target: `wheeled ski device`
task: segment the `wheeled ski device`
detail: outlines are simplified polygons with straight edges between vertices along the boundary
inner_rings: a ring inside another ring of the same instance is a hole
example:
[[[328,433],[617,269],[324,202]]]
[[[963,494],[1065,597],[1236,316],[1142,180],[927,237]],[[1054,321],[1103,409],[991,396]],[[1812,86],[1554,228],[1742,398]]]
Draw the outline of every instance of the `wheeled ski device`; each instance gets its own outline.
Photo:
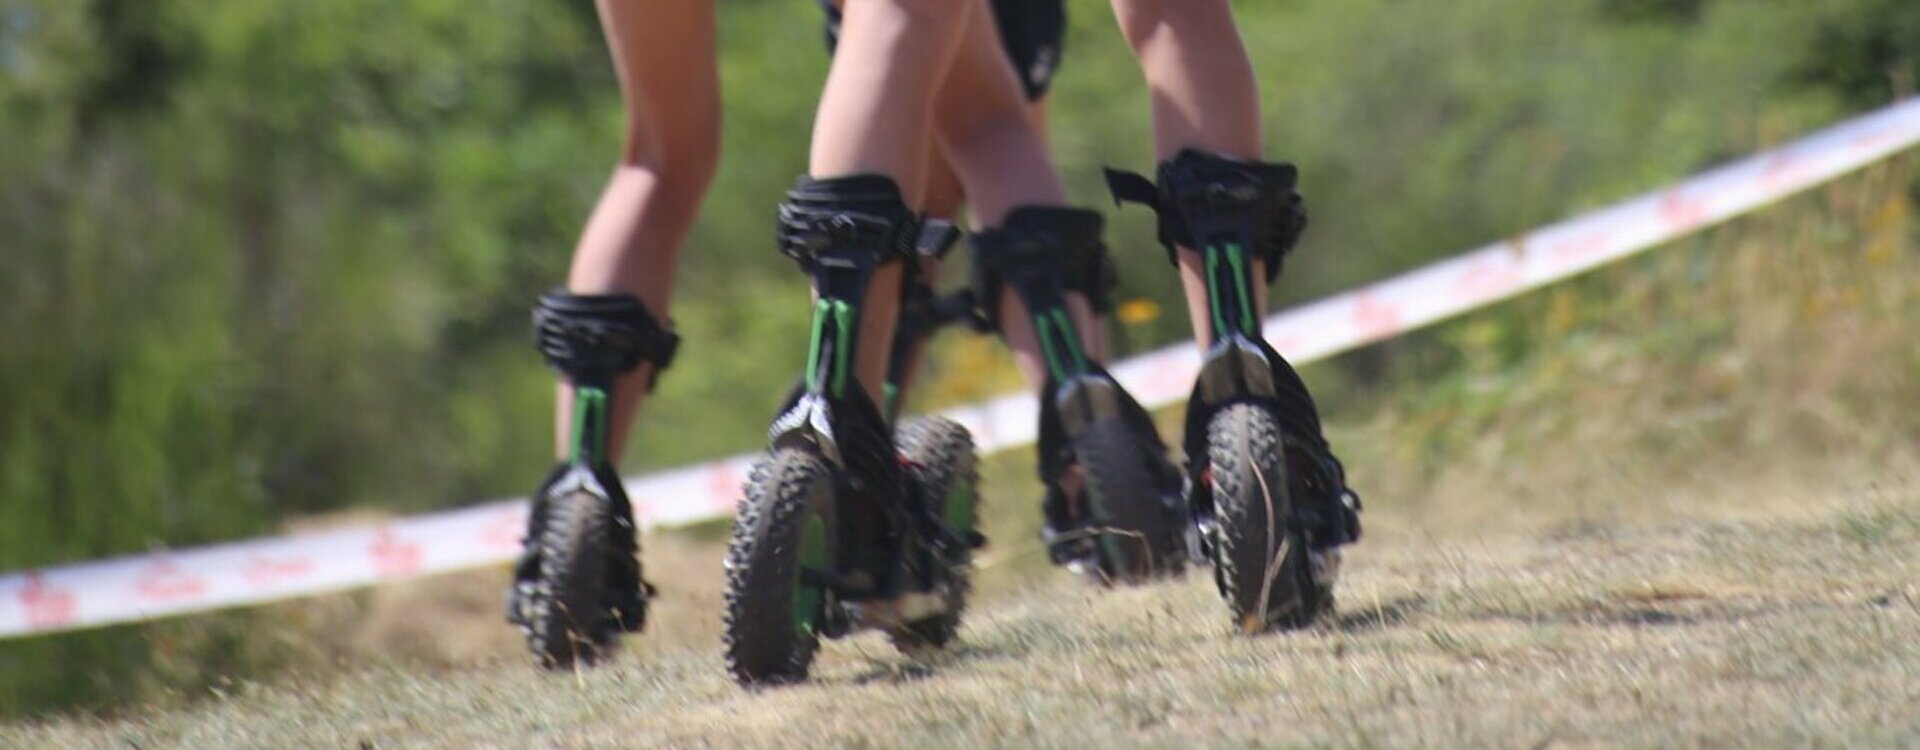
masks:
[[[770,453],[752,471],[726,556],[725,652],[729,670],[737,681],[750,687],[804,680],[820,640],[867,629],[884,629],[904,651],[940,647],[952,640],[966,602],[970,554],[985,540],[974,528],[977,477],[973,441],[963,428],[942,418],[910,422],[896,430],[854,376],[862,306],[875,269],[890,261],[913,261],[919,223],[890,179],[874,174],[822,180],[802,178],[780,208],[780,248],[812,276],[817,292],[804,380],[770,428]]]
[[[626,294],[582,295],[557,291],[541,296],[533,312],[536,344],[551,366],[561,372],[574,387],[569,458],[557,465],[533,497],[528,529],[509,595],[507,619],[523,631],[537,663],[550,670],[592,665],[608,653],[621,632],[639,632],[644,627],[648,600],[654,589],[642,579],[632,507],[607,452],[612,392],[617,379],[645,362],[652,364],[655,377],[671,363],[679,341],[634,298]]]
[[[1263,339],[1255,283],[1272,283],[1307,222],[1293,165],[1239,160],[1187,149],[1158,167],[1157,182],[1133,173],[1108,170],[1107,181],[1117,201],[1144,203],[1158,212],[1161,240],[1170,253],[1197,252],[1205,276],[1211,337],[1187,409],[1184,442],[1187,457],[1186,498],[1199,548],[1213,564],[1215,580],[1238,628],[1246,632],[1304,627],[1331,610],[1341,547],[1360,538],[1359,497],[1347,488],[1344,470],[1324,438],[1315,404],[1295,370]]]
[[[1104,221],[1097,213],[1081,209],[1030,206],[1014,209],[1000,227],[974,235],[974,292],[985,319],[997,329],[1002,290],[1017,294],[1037,336],[1046,366],[1046,379],[1040,397],[1039,475],[1046,487],[1044,532],[1051,558],[1106,584],[1133,584],[1180,572],[1188,559],[1179,494],[1180,478],[1148,414],[1086,351],[1067,305],[1067,292],[1084,293],[1096,312],[1107,312],[1114,275],[1101,239]]]

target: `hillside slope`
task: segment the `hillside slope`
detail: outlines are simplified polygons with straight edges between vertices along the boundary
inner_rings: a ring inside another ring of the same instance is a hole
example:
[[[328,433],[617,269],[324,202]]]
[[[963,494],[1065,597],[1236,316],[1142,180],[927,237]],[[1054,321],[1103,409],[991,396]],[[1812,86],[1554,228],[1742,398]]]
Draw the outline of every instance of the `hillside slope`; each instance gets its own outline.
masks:
[[[1398,350],[1400,374],[1360,386],[1307,371],[1329,408],[1332,436],[1369,501],[1368,536],[1351,555],[1338,617],[1307,633],[1236,637],[1203,577],[1138,590],[1098,592],[1044,566],[1035,548],[1031,452],[995,455],[984,466],[991,551],[982,569],[983,594],[954,651],[922,663],[897,656],[877,637],[829,645],[811,685],[749,694],[727,681],[718,657],[718,543],[709,532],[651,536],[646,543],[649,572],[667,591],[653,629],[610,668],[578,675],[536,674],[499,618],[500,569],[220,617],[251,625],[235,648],[298,644],[285,674],[123,710],[113,719],[62,718],[0,726],[0,748],[312,748],[1444,746],[1448,747],[1920,745],[1920,498],[1920,352],[1911,345],[1920,310],[1920,231],[1913,221],[1913,167],[1901,160],[1634,262],[1448,324]],[[161,655],[207,653],[189,642],[205,620],[158,625],[150,646]]]
[[[1203,579],[1107,594],[1061,579],[998,599],[971,618],[959,649],[927,662],[900,658],[880,638],[864,637],[828,647],[812,685],[755,694],[737,689],[726,678],[715,648],[690,644],[578,676],[547,676],[517,664],[435,676],[379,669],[326,686],[249,689],[199,708],[104,723],[73,722],[0,730],[0,747],[259,748],[931,747],[1400,746],[1418,745],[1505,747],[1858,744],[1908,746],[1920,741],[1920,488],[1920,477],[1908,472],[1851,485],[1802,490],[1729,482],[1719,494],[1695,498],[1691,518],[1654,524],[1568,523],[1529,533],[1428,533],[1389,513],[1352,561],[1338,618],[1310,632],[1250,639],[1231,635],[1219,602]]]

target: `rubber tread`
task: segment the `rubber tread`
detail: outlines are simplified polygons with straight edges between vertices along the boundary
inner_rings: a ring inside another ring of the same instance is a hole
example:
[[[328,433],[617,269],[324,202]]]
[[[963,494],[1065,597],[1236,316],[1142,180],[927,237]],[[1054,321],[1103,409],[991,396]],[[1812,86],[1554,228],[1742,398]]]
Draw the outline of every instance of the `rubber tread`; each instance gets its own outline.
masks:
[[[606,596],[612,521],[605,500],[585,491],[573,491],[550,501],[544,526],[538,540],[541,555],[540,576],[534,580],[534,592],[526,600],[526,637],[539,667],[560,670],[594,665],[611,652],[616,637],[618,617],[609,614]]]
[[[726,559],[727,586],[724,616],[725,659],[729,671],[738,683],[750,686],[787,684],[805,679],[818,646],[818,635],[802,633],[793,620],[797,558],[802,531],[807,516],[829,510],[834,479],[823,459],[798,449],[780,449],[755,466],[746,486],[746,497],[736,517]]]
[[[913,491],[919,493],[924,504],[944,520],[944,501],[956,481],[963,481],[971,488],[965,501],[973,504],[973,517],[977,523],[979,516],[979,478],[975,445],[966,429],[953,421],[938,417],[918,419],[902,424],[895,437],[901,456],[905,458]],[[890,639],[900,651],[911,654],[944,647],[954,640],[970,593],[970,549],[963,538],[959,540],[958,557],[944,562],[946,579],[950,586],[947,613],[887,631]],[[967,530],[955,529],[956,533],[964,534]]]
[[[1087,525],[1094,529],[1098,562],[1108,582],[1126,585],[1145,584],[1160,576],[1176,575],[1184,570],[1186,555],[1183,519],[1164,503],[1165,482],[1155,467],[1166,459],[1155,453],[1162,449],[1156,441],[1143,440],[1125,419],[1105,419],[1091,423],[1074,442],[1074,452],[1084,473],[1091,516]]]
[[[1255,404],[1233,404],[1218,412],[1208,425],[1208,455],[1216,526],[1211,545],[1216,580],[1237,628],[1246,633],[1306,627],[1332,608],[1332,591],[1313,582],[1305,537],[1291,524],[1291,498],[1281,429],[1273,415]],[[1286,553],[1273,575],[1263,611],[1261,601],[1272,559],[1269,550]],[[1270,546],[1269,531],[1280,535]]]

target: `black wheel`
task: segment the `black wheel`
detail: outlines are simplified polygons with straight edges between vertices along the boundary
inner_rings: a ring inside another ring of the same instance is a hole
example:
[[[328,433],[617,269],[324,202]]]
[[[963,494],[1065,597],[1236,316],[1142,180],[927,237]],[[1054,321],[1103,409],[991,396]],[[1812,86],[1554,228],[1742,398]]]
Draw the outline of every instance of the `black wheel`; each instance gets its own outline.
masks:
[[[1236,404],[1213,416],[1208,425],[1209,473],[1215,523],[1210,545],[1217,583],[1239,630],[1251,634],[1272,628],[1291,629],[1306,627],[1332,606],[1332,591],[1314,582],[1305,538],[1291,527],[1292,508],[1284,439],[1274,416],[1256,404]]]
[[[832,567],[832,512],[835,483],[832,471],[820,457],[797,449],[779,449],[755,467],[746,486],[746,498],[736,518],[726,560],[727,586],[724,637],[728,668],[739,684],[751,686],[796,682],[806,677],[817,646],[831,594],[824,583]]]
[[[539,539],[540,573],[527,600],[526,635],[538,666],[555,670],[593,665],[611,652],[619,621],[607,601],[612,522],[607,499],[577,488],[549,500],[545,527]]]
[[[911,482],[923,505],[937,513],[949,536],[941,545],[943,572],[947,589],[947,612],[888,631],[891,640],[901,651],[911,653],[944,647],[955,638],[969,592],[971,548],[968,541],[976,525],[978,502],[978,477],[975,448],[969,433],[957,423],[937,417],[910,421],[897,430],[896,441],[899,451],[907,459]]]
[[[1185,566],[1184,516],[1168,505],[1169,494],[1160,469],[1164,460],[1155,441],[1142,439],[1124,419],[1103,419],[1090,424],[1074,443],[1074,452],[1084,474],[1088,520],[1103,581],[1128,585],[1147,583],[1157,576],[1178,574]]]

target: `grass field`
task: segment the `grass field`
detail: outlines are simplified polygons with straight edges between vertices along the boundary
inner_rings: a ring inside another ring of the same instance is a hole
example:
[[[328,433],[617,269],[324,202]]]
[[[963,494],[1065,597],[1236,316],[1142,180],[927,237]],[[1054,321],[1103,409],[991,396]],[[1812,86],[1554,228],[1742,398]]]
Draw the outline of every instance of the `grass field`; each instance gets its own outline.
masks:
[[[829,644],[808,686],[749,693],[730,684],[718,656],[720,540],[712,530],[653,535],[644,542],[650,574],[666,590],[652,628],[607,669],[561,676],[535,673],[499,613],[504,570],[485,571],[257,611],[260,638],[300,644],[307,656],[281,676],[95,717],[62,717],[0,725],[0,748],[1192,747],[1920,746],[1920,391],[1920,281],[1920,254],[1902,166],[1856,179],[1660,254],[1453,324],[1401,354],[1439,362],[1414,380],[1351,388],[1310,370],[1335,415],[1332,436],[1369,501],[1368,536],[1350,555],[1336,618],[1304,633],[1237,637],[1204,575],[1136,590],[1101,592],[1044,566],[1035,544],[1030,452],[1005,453],[986,462],[991,548],[980,572],[983,592],[956,649],[923,662],[901,657],[876,636]]]
[[[727,680],[709,631],[710,608],[675,606],[662,613],[663,634],[607,670],[553,677],[516,663],[424,674],[416,669],[378,668],[322,683],[246,689],[190,709],[103,722],[75,721],[0,730],[0,747],[266,748],[925,747],[1415,746],[1488,747],[1914,745],[1920,733],[1920,476],[1908,470],[1870,482],[1796,487],[1732,480],[1687,498],[1690,511],[1653,523],[1600,524],[1575,520],[1533,532],[1429,532],[1396,513],[1380,512],[1366,545],[1352,557],[1338,618],[1310,632],[1250,639],[1231,635],[1219,600],[1202,579],[1106,594],[1061,578],[996,597],[971,617],[960,648],[927,662],[905,659],[871,635],[828,647],[810,685],[761,693],[742,692]]]

